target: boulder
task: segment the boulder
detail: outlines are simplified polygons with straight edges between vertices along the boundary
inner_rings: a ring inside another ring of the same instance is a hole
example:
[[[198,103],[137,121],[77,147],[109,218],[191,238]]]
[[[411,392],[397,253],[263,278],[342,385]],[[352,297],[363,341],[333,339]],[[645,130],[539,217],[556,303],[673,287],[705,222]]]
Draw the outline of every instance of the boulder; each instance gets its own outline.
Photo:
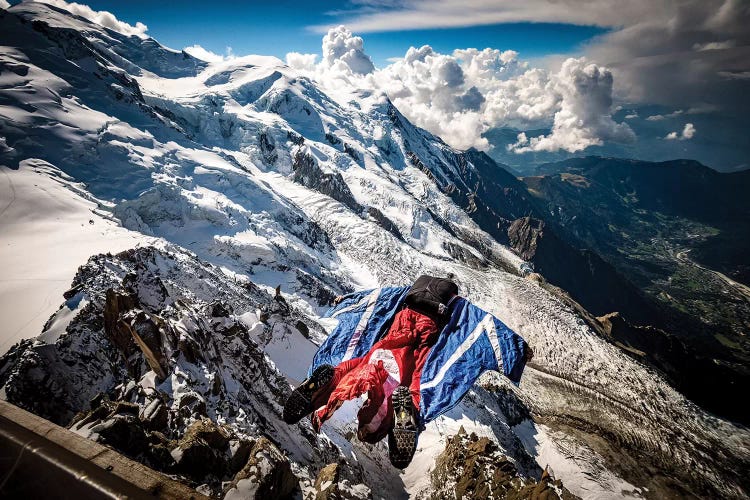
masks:
[[[206,403],[204,397],[196,392],[192,391],[181,396],[178,401],[177,405],[179,414],[183,417],[187,418],[194,417],[206,417]]]
[[[468,437],[462,428],[458,434],[448,439],[444,451],[436,458],[435,467],[431,475],[433,489],[430,497],[436,499],[448,498],[467,499],[547,500],[571,500],[577,497],[568,492],[561,483],[545,473],[539,481],[520,475],[514,463],[501,453],[497,445],[487,437],[480,437],[473,433]]]
[[[166,406],[160,398],[154,398],[146,405],[142,407],[139,413],[139,418],[143,424],[144,427],[150,430],[159,430],[165,428],[168,422],[168,410]]]
[[[148,446],[148,438],[140,422],[136,416],[131,414],[117,414],[110,417],[91,429],[99,436],[97,440],[114,448],[124,454],[131,457],[137,457],[147,450]]]
[[[207,442],[212,447],[222,451],[226,450],[229,443],[229,434],[210,419],[201,419],[190,426],[185,433],[181,442],[190,440],[201,439]]]
[[[207,419],[202,419],[189,427],[180,441],[177,447],[171,450],[171,455],[174,460],[176,470],[196,480],[201,479],[210,474],[220,477],[224,476],[228,469],[227,458],[225,452],[229,442],[227,433],[212,421]]]
[[[338,483],[340,472],[340,466],[336,463],[328,465],[321,470],[318,475],[315,482],[314,487],[316,495],[314,500],[332,500],[340,498]]]
[[[299,488],[299,480],[292,472],[290,462],[272,442],[262,436],[254,445],[250,453],[250,457],[245,465],[225,490],[225,500],[252,499],[262,500],[287,498]]]

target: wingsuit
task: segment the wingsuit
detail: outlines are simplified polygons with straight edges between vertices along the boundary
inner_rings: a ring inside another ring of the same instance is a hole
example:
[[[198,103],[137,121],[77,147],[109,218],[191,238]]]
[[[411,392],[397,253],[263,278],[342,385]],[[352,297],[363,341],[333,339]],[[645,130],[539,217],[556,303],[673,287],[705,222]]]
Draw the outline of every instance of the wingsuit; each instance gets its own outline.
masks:
[[[458,288],[452,281],[423,275],[414,283],[404,301],[404,306],[395,316],[391,327],[382,339],[375,343],[367,354],[361,357],[344,361],[335,367],[331,384],[314,396],[313,407],[318,408],[313,414],[312,421],[316,430],[346,401],[367,393],[368,397],[358,413],[359,428],[358,437],[365,442],[375,443],[385,437],[392,426],[393,413],[389,397],[399,385],[408,386],[415,409],[419,409],[421,372],[428,355],[446,319],[445,314],[451,302],[458,294]]]
[[[368,397],[359,411],[358,439],[374,444],[388,434],[391,463],[401,468],[408,464],[415,450],[418,428],[456,405],[484,370],[498,370],[517,384],[531,352],[524,340],[498,319],[459,296],[456,284],[446,279],[422,276],[410,287],[391,287],[352,293],[325,315],[340,321],[315,355],[309,377],[292,392],[284,407],[284,421],[294,423],[310,413],[316,431],[345,401],[367,393]],[[403,426],[405,401],[416,410],[409,422]]]

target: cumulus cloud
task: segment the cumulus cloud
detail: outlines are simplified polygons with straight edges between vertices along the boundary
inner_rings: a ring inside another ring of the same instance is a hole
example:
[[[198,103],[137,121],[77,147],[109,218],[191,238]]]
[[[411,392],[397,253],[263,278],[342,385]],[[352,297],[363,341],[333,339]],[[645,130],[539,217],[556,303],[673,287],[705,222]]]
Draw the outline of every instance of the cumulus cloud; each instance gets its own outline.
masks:
[[[539,148],[550,150],[564,149],[574,151],[605,141],[633,141],[634,135],[627,125],[615,123],[611,117],[612,93],[612,74],[607,70],[574,58],[565,63],[560,73],[551,75],[543,69],[529,67],[528,63],[519,60],[517,52],[511,50],[483,49],[459,49],[450,54],[442,54],[427,46],[409,48],[404,56],[382,69],[375,69],[365,51],[362,39],[339,25],[323,37],[323,58],[318,64],[313,54],[288,53],[286,59],[288,64],[318,81],[326,90],[366,89],[387,94],[396,107],[415,124],[441,137],[452,146],[463,149],[473,147],[484,150],[491,146],[482,135],[493,127],[510,126],[521,128],[535,128],[553,125],[553,133],[548,137],[532,138],[517,148],[518,152]]]
[[[197,58],[207,62],[220,62],[225,60],[227,57],[213,52],[202,47],[201,45],[195,44],[195,45],[183,48],[183,51]],[[230,49],[228,47],[228,54]]]
[[[317,58],[317,54],[304,54],[296,52],[286,53],[286,62],[289,66],[308,72],[314,72]]]
[[[679,134],[675,131],[669,133],[663,138],[666,140],[688,140],[693,138],[696,132],[696,129],[692,123],[687,123],[684,127],[682,132]]]
[[[455,147],[487,149],[489,144],[482,134],[492,127],[500,125],[514,125],[523,126],[540,123],[551,118],[559,98],[549,92],[549,79],[546,72],[536,69],[529,69],[527,64],[518,60],[516,52],[491,49],[480,50],[474,49],[456,50],[450,55],[436,52],[429,45],[418,48],[411,47],[402,59],[375,73],[370,79],[378,89],[385,91],[394,104],[414,123],[438,135]]]
[[[682,133],[682,137],[685,139],[692,139],[695,134],[696,130],[692,123],[687,123],[684,128]]]
[[[370,58],[364,51],[362,38],[354,35],[342,25],[329,30],[327,34],[323,37],[322,47],[323,53],[323,62],[330,68],[342,64],[346,65],[351,72],[360,75],[364,75],[373,72],[375,68]]]
[[[517,143],[508,148],[517,152],[565,150],[571,152],[580,151],[590,146],[601,145],[606,141],[621,142],[633,142],[636,136],[627,124],[615,122],[611,117],[613,76],[607,68],[600,67],[583,59],[570,58],[565,62],[554,80],[554,87],[561,96],[560,110],[555,113],[552,131],[550,135],[527,138],[525,134],[520,134]]]
[[[735,116],[742,117],[750,113],[750,100],[745,98],[750,71],[750,5],[746,0],[709,0],[676,2],[672,0],[596,0],[526,0],[522,2],[511,0],[401,0],[397,2],[355,2],[356,8],[343,13],[343,20],[349,28],[359,33],[435,28],[445,28],[519,22],[552,22],[604,27],[610,30],[585,46],[585,56],[609,68],[615,77],[616,93],[631,102],[657,104],[685,108],[707,103]],[[325,32],[326,26],[317,26],[318,31]]]
[[[111,12],[105,11],[95,11],[89,6],[73,2],[69,3],[64,0],[43,0],[43,2],[59,8],[65,9],[72,13],[111,30],[130,36],[137,36],[145,39],[148,28],[145,24],[138,22],[134,26],[119,20]]]

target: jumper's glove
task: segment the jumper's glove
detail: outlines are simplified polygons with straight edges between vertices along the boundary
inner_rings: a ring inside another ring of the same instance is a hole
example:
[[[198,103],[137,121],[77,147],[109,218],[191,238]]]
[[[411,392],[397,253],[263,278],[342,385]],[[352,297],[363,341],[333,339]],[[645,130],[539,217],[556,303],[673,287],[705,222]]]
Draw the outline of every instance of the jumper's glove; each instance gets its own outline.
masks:
[[[533,359],[534,356],[534,354],[533,350],[526,344],[525,357],[524,361],[529,362]]]
[[[447,311],[447,306],[441,303],[438,306],[438,312],[440,315],[444,315]]]

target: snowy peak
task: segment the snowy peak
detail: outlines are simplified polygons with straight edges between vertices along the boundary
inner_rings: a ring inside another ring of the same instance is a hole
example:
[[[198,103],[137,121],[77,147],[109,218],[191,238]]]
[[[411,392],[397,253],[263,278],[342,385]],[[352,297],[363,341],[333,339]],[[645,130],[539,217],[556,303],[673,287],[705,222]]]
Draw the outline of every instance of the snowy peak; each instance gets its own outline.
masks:
[[[17,15],[24,22],[31,23],[34,30],[44,33],[55,41],[66,52],[67,59],[77,59],[91,55],[78,52],[86,46],[95,50],[97,54],[114,66],[122,68],[132,75],[140,75],[146,72],[169,78],[194,75],[206,67],[206,63],[182,51],[177,51],[164,47],[152,38],[133,35],[129,36],[95,23],[61,8],[52,5],[34,1],[26,1],[12,7],[7,11]],[[79,36],[86,42],[82,44]]]

